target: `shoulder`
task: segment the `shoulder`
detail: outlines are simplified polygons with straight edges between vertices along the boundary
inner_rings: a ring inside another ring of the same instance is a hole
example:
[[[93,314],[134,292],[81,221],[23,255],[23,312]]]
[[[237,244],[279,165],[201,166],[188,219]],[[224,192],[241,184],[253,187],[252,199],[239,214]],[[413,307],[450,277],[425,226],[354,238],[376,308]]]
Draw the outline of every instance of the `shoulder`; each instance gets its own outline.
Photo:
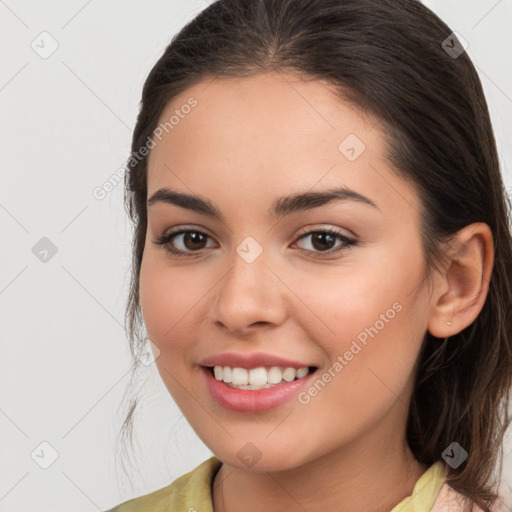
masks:
[[[217,457],[212,456],[191,471],[181,476],[165,487],[150,493],[124,502],[104,512],[171,512],[175,511],[186,512],[212,512],[211,487],[214,477],[222,463]]]
[[[464,496],[452,488],[446,483],[444,483],[441,488],[438,496],[431,511],[432,512],[456,512],[463,511],[464,500]],[[474,512],[483,512],[482,509],[474,505]]]
[[[406,498],[395,507],[391,512],[464,512],[464,508],[466,497],[454,489],[448,484],[446,467],[439,460],[429,467],[416,483],[411,495]],[[473,512],[484,512],[481,508],[473,504]],[[491,512],[505,512],[501,509],[493,508]]]
[[[431,512],[462,512],[464,509],[464,504],[465,496],[460,493],[449,486],[448,483],[444,483],[435,502]],[[501,497],[490,511],[494,512],[503,512],[508,509],[502,507]],[[475,504],[473,504],[473,512],[483,512],[483,510]]]

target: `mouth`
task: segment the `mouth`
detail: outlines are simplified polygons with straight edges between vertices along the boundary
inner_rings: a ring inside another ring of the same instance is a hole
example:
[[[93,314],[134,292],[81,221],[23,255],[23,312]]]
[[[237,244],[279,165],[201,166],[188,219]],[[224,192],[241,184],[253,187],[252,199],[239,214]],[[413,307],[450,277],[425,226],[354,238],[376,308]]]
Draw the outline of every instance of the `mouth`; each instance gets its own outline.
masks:
[[[224,358],[223,364],[203,363],[201,369],[205,379],[205,383],[210,395],[222,408],[239,413],[259,413],[274,409],[291,402],[295,398],[310,385],[318,369],[316,366],[306,366],[288,361],[282,366],[265,366],[261,360],[249,362],[237,360],[232,362],[230,367]],[[274,357],[271,362],[278,364]]]
[[[298,368],[287,366],[262,366],[251,368],[224,366],[215,365],[206,367],[209,372],[217,381],[221,381],[229,387],[236,389],[252,391],[266,389],[303,379],[317,370],[316,366],[306,366]]]

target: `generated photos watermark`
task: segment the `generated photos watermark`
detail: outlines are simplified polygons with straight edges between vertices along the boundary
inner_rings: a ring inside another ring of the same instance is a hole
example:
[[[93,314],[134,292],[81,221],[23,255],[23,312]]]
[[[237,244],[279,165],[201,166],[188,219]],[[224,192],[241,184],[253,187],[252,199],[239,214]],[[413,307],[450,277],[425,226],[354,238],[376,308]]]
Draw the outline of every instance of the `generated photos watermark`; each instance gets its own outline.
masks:
[[[369,338],[373,339],[393,319],[403,308],[401,302],[396,302],[383,313],[379,317],[372,326],[367,327],[356,336],[356,339],[352,340],[350,347],[341,355],[339,355],[332,365],[320,375],[308,389],[299,393],[298,398],[299,403],[306,405],[325,388],[327,384],[333,380],[354,358],[358,354],[368,345]]]
[[[148,155],[150,150],[154,148],[157,144],[155,139],[162,140],[164,133],[168,134],[172,130],[197,106],[198,102],[194,97],[190,97],[179,109],[175,109],[174,112],[167,121],[161,123],[153,130],[152,135],[148,136],[145,143],[135,152],[133,152],[123,165],[112,174],[101,186],[97,186],[93,188],[92,193],[93,197],[98,200],[102,200],[121,183],[127,170],[134,167]]]

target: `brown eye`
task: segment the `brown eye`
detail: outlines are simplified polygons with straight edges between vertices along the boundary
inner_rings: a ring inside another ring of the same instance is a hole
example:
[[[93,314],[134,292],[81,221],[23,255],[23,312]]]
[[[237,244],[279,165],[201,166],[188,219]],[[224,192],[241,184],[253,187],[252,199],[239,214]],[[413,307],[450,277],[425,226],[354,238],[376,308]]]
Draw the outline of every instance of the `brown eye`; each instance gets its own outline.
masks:
[[[304,248],[309,253],[316,253],[314,252],[332,254],[356,244],[356,240],[351,239],[332,229],[328,229],[326,230],[320,230],[308,232],[300,237],[299,240],[305,240],[310,239],[310,241]],[[333,250],[336,246],[337,241],[342,242],[337,245],[337,248]]]
[[[168,252],[174,255],[180,255],[187,256],[200,251],[208,247],[207,243],[210,237],[201,231],[193,230],[185,230],[181,230],[169,233],[157,238],[153,242],[158,245],[162,245]]]
[[[322,251],[332,249],[336,242],[336,237],[328,233],[322,232],[314,233],[313,232],[311,241],[313,247],[317,250]]]
[[[196,250],[204,248],[205,243],[207,238],[204,234],[197,232],[191,231],[183,233],[183,244],[187,249],[192,250]]]

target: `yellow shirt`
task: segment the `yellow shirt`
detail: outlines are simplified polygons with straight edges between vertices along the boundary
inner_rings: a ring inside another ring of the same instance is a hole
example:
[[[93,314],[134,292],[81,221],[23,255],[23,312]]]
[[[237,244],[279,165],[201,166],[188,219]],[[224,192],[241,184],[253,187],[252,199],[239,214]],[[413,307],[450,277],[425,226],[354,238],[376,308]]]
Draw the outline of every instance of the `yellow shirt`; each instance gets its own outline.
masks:
[[[183,475],[167,486],[158,490],[122,503],[106,512],[213,512],[211,490],[212,482],[222,463],[213,455],[193,470]],[[444,501],[449,494],[453,496],[454,491],[449,489],[445,481],[444,469],[441,462],[436,462],[418,479],[411,494],[394,507],[390,512],[430,512],[446,510]],[[450,511],[459,509],[450,507]]]

